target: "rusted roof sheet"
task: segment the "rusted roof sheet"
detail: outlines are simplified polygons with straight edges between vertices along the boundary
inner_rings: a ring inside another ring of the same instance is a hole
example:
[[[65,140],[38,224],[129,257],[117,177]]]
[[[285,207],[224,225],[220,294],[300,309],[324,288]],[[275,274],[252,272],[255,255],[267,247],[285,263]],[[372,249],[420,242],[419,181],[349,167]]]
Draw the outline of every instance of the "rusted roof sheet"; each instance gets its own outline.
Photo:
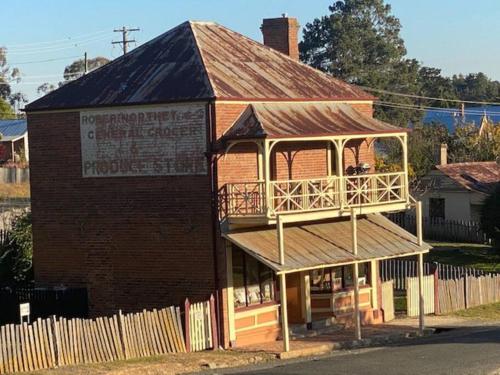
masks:
[[[336,103],[295,103],[291,102],[285,103],[253,103],[249,105],[228,131],[224,134],[223,139],[228,140],[232,139],[259,138],[265,137],[276,138],[302,136],[338,135],[382,133],[393,132],[402,132],[406,130],[365,115],[346,104]]]
[[[444,165],[437,165],[436,168],[462,186],[471,191],[476,191],[488,194],[492,192],[497,185],[500,184],[500,165],[493,161],[488,162],[475,162],[455,163]]]
[[[26,107],[27,111],[54,109],[158,103],[177,101],[204,100],[216,98],[230,100],[373,100],[372,96],[360,89],[296,61],[283,54],[217,24],[208,22],[185,22],[104,66],[62,87],[31,103]]]
[[[189,21],[178,26],[133,50],[129,53],[116,59],[100,68],[69,83],[26,106],[26,111],[50,109],[77,108],[165,102],[171,101],[192,100],[211,98],[214,94],[204,68]]]
[[[355,261],[362,261],[403,256],[428,251],[431,247],[424,243],[423,247],[417,246],[417,238],[378,213],[358,218],[358,255],[352,254],[351,224],[349,219],[309,224],[302,224],[290,226],[285,226],[284,234],[285,254],[285,265],[280,265],[279,260],[277,230],[273,227],[249,230],[237,230],[223,234],[227,239],[277,272],[304,269],[310,269],[338,264],[344,264]]]
[[[323,100],[328,99],[341,100],[352,99],[359,100],[363,99],[374,100],[373,96],[353,85],[348,84],[318,70],[297,61],[273,49],[215,23],[193,23],[193,30],[216,97],[220,99],[272,99],[281,100],[286,99]]]

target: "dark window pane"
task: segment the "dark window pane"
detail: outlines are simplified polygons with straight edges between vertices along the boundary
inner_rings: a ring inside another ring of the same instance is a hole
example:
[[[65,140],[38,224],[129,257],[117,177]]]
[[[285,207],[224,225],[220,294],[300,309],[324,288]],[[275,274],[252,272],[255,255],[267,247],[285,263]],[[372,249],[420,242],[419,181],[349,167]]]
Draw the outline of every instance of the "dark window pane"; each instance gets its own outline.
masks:
[[[247,300],[249,305],[261,303],[261,299],[259,277],[259,266],[258,261],[254,258],[247,255],[246,258],[246,269],[247,295]]]
[[[261,288],[262,302],[269,302],[275,300],[274,291],[274,279],[272,270],[265,266],[261,264],[260,278],[261,284]]]
[[[244,271],[244,253],[240,250],[234,248],[232,252],[233,272],[233,283],[234,303],[235,307],[239,307],[246,306],[245,294]]]

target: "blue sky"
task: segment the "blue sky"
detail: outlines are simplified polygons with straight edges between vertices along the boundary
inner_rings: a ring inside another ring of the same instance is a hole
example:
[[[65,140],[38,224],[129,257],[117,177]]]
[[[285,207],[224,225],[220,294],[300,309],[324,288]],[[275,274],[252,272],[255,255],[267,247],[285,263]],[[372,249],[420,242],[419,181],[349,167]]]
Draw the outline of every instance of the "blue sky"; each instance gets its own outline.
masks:
[[[14,88],[27,94],[30,101],[37,97],[36,88],[40,82],[57,82],[61,80],[64,67],[87,50],[89,57],[100,55],[110,58],[119,56],[121,52],[118,46],[113,47],[110,41],[118,39],[119,35],[111,33],[113,29],[124,25],[142,28],[134,36],[140,44],[188,19],[215,21],[261,42],[260,26],[262,18],[279,16],[284,13],[297,17],[302,25],[326,13],[328,6],[334,0],[137,0],[67,1],[63,0],[17,0],[4,3],[0,26],[0,45],[9,48],[8,60],[23,71],[24,83]],[[500,0],[418,0],[389,0],[395,15],[399,17],[403,26],[402,35],[406,43],[409,57],[415,58],[429,66],[441,68],[446,75],[483,71],[492,78],[500,80]],[[35,61],[56,59],[56,61],[30,63]]]

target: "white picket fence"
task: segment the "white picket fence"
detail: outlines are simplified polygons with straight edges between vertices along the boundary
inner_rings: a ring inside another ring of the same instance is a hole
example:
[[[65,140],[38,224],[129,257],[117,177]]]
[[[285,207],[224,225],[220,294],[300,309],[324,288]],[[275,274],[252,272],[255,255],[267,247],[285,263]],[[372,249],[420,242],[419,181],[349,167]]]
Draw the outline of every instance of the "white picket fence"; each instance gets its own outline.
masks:
[[[407,317],[415,317],[419,315],[419,302],[420,298],[419,287],[419,282],[418,277],[407,277]],[[435,312],[435,291],[434,284],[435,280],[434,275],[423,276],[423,287],[424,309],[424,314],[431,314]]]
[[[217,334],[215,316],[215,308],[213,294],[208,301],[205,301],[191,304],[187,299],[185,303],[185,308],[186,344],[189,351],[194,352],[217,348]]]

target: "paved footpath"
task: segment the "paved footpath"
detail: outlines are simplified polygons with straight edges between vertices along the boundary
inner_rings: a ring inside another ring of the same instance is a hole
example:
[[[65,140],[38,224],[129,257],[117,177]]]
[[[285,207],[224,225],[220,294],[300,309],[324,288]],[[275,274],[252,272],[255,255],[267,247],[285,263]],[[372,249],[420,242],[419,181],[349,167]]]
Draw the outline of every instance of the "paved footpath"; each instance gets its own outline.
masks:
[[[415,374],[459,374],[500,374],[500,322],[496,325],[461,327],[448,331],[390,346],[347,351],[339,351],[329,355],[313,358],[276,362],[266,367],[258,366],[235,369],[220,370],[216,373],[280,374],[336,374],[363,375],[382,374],[386,375]]]

